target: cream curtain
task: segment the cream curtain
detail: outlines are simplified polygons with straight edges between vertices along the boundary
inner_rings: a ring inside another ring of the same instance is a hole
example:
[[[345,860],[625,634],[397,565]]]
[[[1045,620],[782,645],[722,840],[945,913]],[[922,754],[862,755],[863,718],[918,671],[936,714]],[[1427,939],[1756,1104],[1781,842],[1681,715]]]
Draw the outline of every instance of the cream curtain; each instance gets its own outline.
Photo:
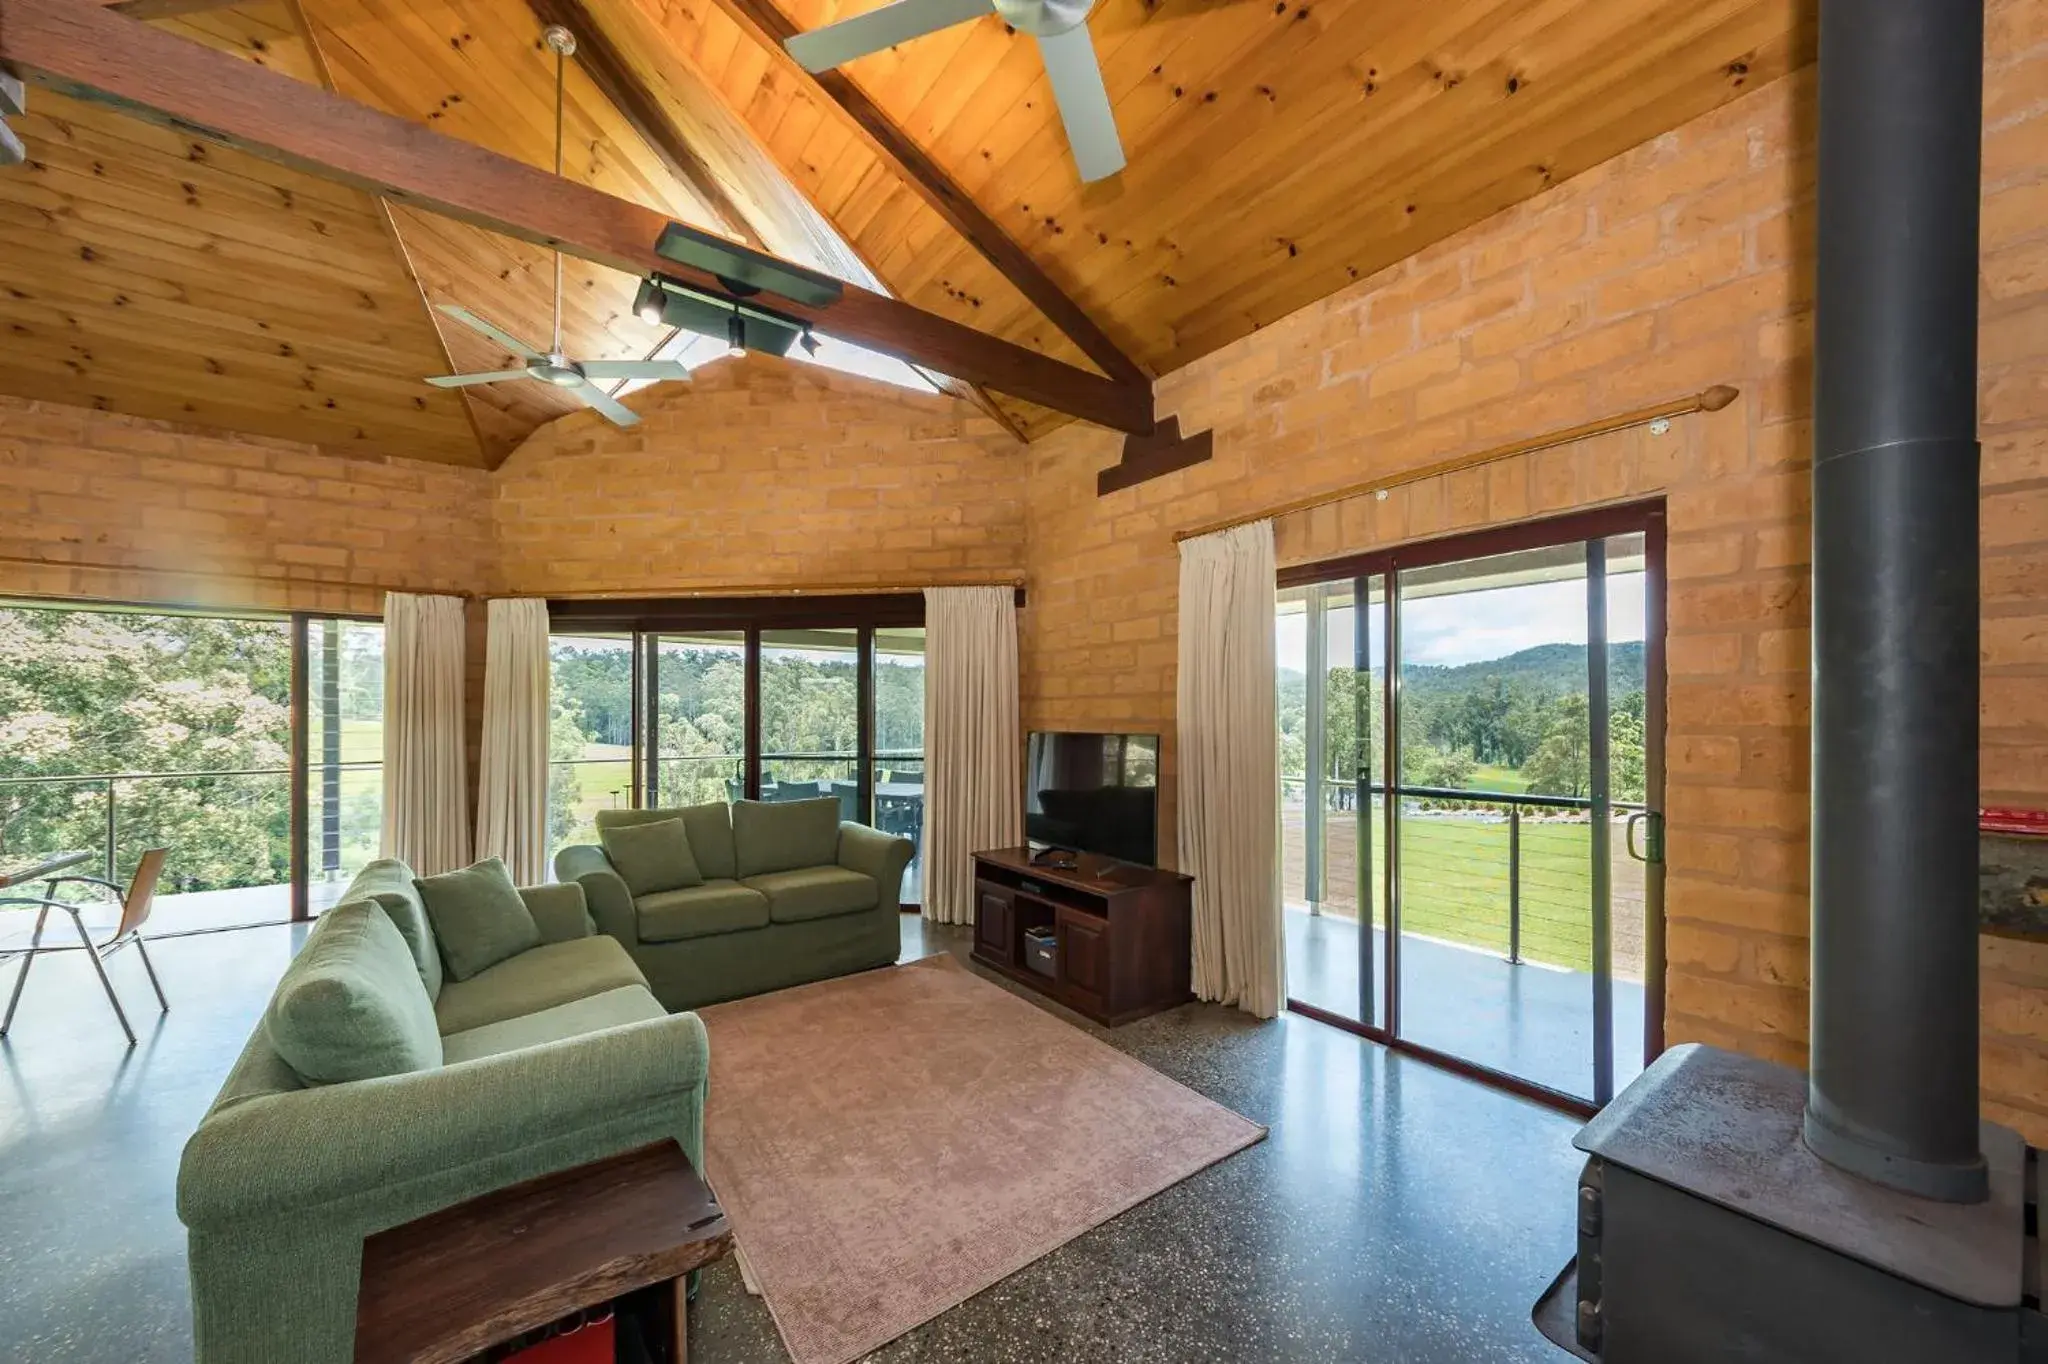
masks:
[[[518,885],[536,885],[547,879],[547,806],[550,715],[549,620],[544,599],[496,599],[489,601],[484,707],[478,788],[475,857],[501,857]]]
[[[1183,541],[1180,577],[1177,712],[1179,869],[1193,876],[1193,988],[1199,998],[1235,1005],[1260,1018],[1276,1017],[1285,997],[1285,966],[1278,858],[1278,779],[1275,689],[1275,555],[1270,520]]]
[[[1023,841],[1015,588],[1009,587],[927,588],[925,742],[927,776],[923,916],[941,923],[973,923],[975,911],[972,853],[1017,845]]]
[[[465,622],[462,598],[392,593],[385,604],[384,789],[381,856],[399,858],[422,877],[463,867],[469,860],[464,721]]]

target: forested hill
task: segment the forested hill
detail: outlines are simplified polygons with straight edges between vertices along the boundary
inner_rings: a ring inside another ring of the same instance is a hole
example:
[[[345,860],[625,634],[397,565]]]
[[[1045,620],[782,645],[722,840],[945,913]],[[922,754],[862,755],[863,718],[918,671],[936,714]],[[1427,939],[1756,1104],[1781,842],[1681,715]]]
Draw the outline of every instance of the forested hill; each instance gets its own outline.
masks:
[[[1587,649],[1584,645],[1557,643],[1532,647],[1498,659],[1453,666],[1409,664],[1403,669],[1402,684],[1411,695],[1465,692],[1489,677],[1499,677],[1508,682],[1526,682],[1535,689],[1555,694],[1585,691],[1587,672]],[[1644,689],[1644,644],[1639,640],[1609,645],[1609,693],[1617,697]]]
[[[1411,696],[1464,693],[1491,676],[1509,683],[1528,682],[1530,690],[1552,694],[1584,693],[1586,677],[1586,646],[1560,643],[1532,647],[1498,659],[1453,666],[1410,664],[1404,669],[1403,684]],[[1610,645],[1610,695],[1619,697],[1644,688],[1644,644],[1639,640]],[[1281,693],[1299,698],[1303,682],[1302,673],[1282,667]]]

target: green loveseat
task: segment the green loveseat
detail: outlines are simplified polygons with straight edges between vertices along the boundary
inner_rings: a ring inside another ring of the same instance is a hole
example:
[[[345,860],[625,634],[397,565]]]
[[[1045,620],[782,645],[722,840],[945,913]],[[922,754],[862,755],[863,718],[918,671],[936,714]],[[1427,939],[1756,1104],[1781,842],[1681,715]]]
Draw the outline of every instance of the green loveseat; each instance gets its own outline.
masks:
[[[345,960],[377,992],[423,992],[432,1007],[411,1000],[414,1016],[438,1030],[442,1063],[405,1073],[308,1086],[271,1045],[271,1022],[260,1023],[182,1156],[176,1203],[188,1233],[197,1364],[343,1364],[351,1360],[361,1251],[368,1235],[511,1184],[665,1139],[675,1139],[700,1166],[709,1044],[698,1018],[665,1012],[620,944],[593,931],[580,887],[572,884],[519,890],[540,931],[540,944],[459,982],[447,976],[407,866],[379,860],[358,875],[341,902],[367,912],[330,913],[315,924],[300,955],[354,953]],[[369,919],[381,912],[404,941],[372,959],[354,943],[389,929]]]
[[[687,1009],[894,963],[900,953],[901,881],[914,850],[910,840],[840,819],[836,798],[811,801],[715,803],[674,809],[602,810],[595,816],[600,830],[680,818],[703,884],[635,897],[600,846],[567,846],[555,855],[558,880],[581,886],[599,931],[619,941],[645,973],[657,998],[670,1009]]]

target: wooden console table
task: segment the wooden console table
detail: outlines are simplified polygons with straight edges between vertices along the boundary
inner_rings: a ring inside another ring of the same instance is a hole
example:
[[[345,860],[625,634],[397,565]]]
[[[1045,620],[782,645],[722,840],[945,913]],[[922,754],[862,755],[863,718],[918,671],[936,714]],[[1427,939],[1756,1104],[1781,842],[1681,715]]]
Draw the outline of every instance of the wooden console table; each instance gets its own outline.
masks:
[[[1077,854],[1071,870],[1031,864],[1029,848],[1015,848],[976,853],[976,929],[973,960],[1042,992],[1101,1024],[1113,1026],[1190,1001],[1192,878],[1172,871],[1138,866],[1089,854]],[[1026,967],[1024,939],[1027,929],[1053,927],[1057,943],[1057,972],[1051,978]]]
[[[723,1211],[680,1147],[671,1140],[509,1187],[370,1237],[364,1246],[355,1347],[355,1364],[453,1364],[575,1312],[657,1284],[672,1283],[664,1333],[672,1364],[687,1364],[686,1287],[688,1273],[729,1253],[733,1237]]]

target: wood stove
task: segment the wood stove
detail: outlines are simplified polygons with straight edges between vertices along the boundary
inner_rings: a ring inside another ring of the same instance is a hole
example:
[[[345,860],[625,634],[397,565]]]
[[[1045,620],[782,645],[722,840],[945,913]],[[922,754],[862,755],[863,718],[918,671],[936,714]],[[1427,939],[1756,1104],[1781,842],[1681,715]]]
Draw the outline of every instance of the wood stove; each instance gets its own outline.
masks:
[[[1812,1033],[1808,1073],[1698,1045],[1668,1051],[1579,1135],[1589,1157],[1579,1190],[1579,1256],[1537,1308],[1538,1327],[1574,1355],[1606,1364],[2006,1364],[2047,1359],[2033,1204],[2035,1156],[2012,1131],[1979,1121],[1976,874],[1978,624],[1977,265],[1983,50],[1982,0],[1825,0],[1820,9],[1818,220],[1815,365]]]

